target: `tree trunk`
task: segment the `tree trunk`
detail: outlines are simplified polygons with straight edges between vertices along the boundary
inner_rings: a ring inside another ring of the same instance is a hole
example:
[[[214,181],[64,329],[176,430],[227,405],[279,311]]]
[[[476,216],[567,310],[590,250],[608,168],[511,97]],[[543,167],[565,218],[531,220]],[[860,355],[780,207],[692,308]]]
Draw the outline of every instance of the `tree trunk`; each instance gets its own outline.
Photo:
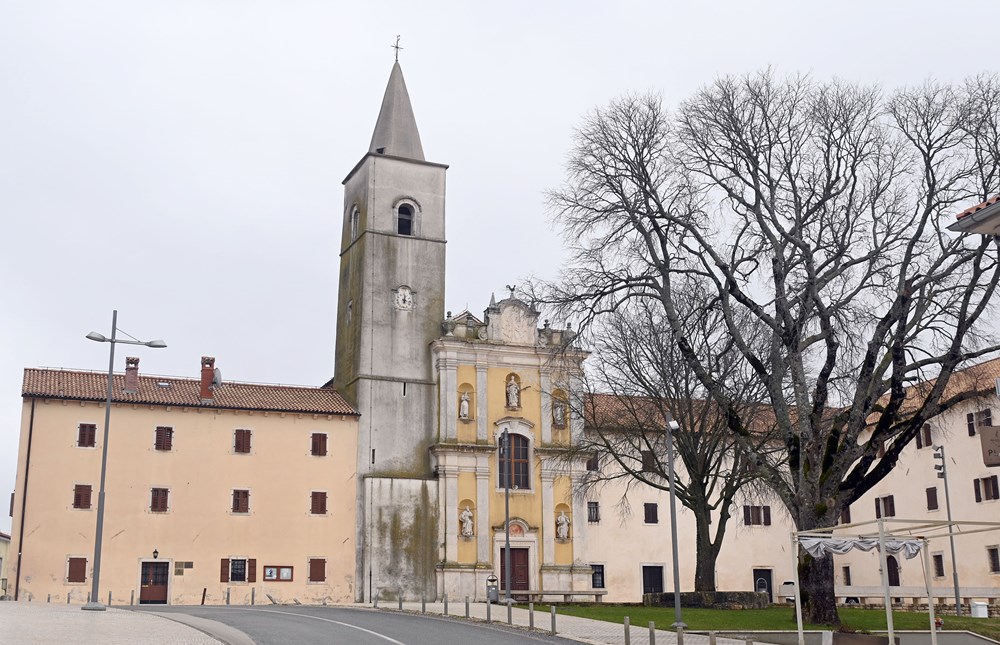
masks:
[[[696,555],[695,592],[716,592],[715,575],[716,564],[719,551],[717,544],[713,544],[710,537],[710,526],[708,522],[709,514],[705,512],[696,512]]]
[[[834,564],[833,557],[829,555],[817,559],[804,552],[799,557],[799,574],[803,607],[803,620],[808,623],[825,624],[836,626],[841,625],[837,609],[834,587]]]

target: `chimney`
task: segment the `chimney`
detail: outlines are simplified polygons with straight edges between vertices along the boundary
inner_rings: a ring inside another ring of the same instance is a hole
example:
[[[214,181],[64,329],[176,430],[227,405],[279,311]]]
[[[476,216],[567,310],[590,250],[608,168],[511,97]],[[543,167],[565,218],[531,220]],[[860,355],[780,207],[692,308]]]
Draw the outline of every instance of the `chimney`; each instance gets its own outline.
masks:
[[[214,357],[203,356],[201,359],[201,369],[200,396],[202,403],[209,403],[213,401],[214,395],[212,386],[215,373],[214,369],[215,361]]]
[[[123,392],[133,394],[138,392],[138,375],[139,357],[126,357],[125,384]]]

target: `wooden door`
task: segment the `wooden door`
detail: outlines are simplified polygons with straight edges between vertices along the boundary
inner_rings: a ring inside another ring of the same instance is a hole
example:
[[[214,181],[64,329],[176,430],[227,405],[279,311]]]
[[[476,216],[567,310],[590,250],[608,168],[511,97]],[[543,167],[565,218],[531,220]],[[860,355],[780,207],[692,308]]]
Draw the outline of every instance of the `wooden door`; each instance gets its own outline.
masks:
[[[139,599],[140,604],[167,604],[168,579],[169,573],[169,562],[142,562],[141,567],[141,585]]]
[[[511,591],[530,590],[529,581],[529,561],[527,548],[511,548]],[[501,548],[500,554],[501,560],[500,589],[505,591],[506,575],[506,564],[505,549]]]
[[[663,593],[664,589],[663,584],[663,566],[642,566],[643,582],[643,593]]]

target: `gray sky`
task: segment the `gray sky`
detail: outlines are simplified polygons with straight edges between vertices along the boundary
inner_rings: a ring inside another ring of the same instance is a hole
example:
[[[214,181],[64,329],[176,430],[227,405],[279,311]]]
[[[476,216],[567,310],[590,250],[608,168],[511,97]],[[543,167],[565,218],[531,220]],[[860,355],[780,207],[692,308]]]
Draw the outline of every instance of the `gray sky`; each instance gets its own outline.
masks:
[[[91,329],[109,334],[112,308],[119,309],[119,327],[140,339],[164,338],[168,349],[139,351],[142,372],[196,377],[201,355],[214,355],[227,380],[319,385],[332,376],[342,180],[367,149],[393,58],[390,43],[402,33],[401,61],[428,160],[449,164],[447,308],[481,313],[491,294],[529,274],[553,277],[560,261],[560,237],[549,227],[542,192],[559,184],[573,126],[588,110],[628,91],[657,90],[673,105],[716,76],[766,67],[894,87],[926,80],[957,81],[996,65],[995,42],[983,28],[1000,20],[1000,5],[988,2],[846,2],[687,2],[349,3],[297,0],[254,2],[244,0],[96,1],[0,0],[0,332],[0,500],[13,489],[21,408],[21,369],[42,366],[106,370],[108,346],[83,339]],[[0,512],[0,531],[10,531],[10,518]]]

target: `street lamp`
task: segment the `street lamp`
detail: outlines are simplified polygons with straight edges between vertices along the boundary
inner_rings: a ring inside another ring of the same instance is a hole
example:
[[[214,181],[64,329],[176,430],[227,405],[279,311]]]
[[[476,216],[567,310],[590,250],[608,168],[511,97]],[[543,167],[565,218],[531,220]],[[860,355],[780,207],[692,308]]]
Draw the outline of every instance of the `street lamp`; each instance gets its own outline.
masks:
[[[92,588],[89,602],[84,605],[81,609],[93,611],[103,611],[107,608],[99,602],[99,586],[105,503],[105,487],[107,464],[110,417],[113,391],[113,376],[115,345],[119,343],[123,344],[140,345],[155,348],[166,348],[166,343],[161,340],[145,341],[117,339],[117,310],[113,310],[111,338],[96,332],[90,332],[85,338],[98,342],[106,342],[110,344],[110,355],[107,382],[107,391],[103,439],[100,483],[98,499]]]
[[[679,430],[680,426],[677,421],[671,419],[667,424],[667,446],[668,468],[670,482],[669,491],[671,527],[671,536],[673,571],[675,622],[671,625],[677,630],[681,630],[687,626],[682,622],[680,596],[679,569],[677,522],[675,490],[676,480],[674,465],[673,433]]]
[[[504,477],[505,499],[505,550],[504,559],[505,569],[504,574],[505,596],[505,601],[509,609],[512,601],[511,592],[511,563],[510,540],[510,527],[509,523],[510,519],[509,507],[510,495],[510,488],[512,473],[512,456],[510,453],[510,441],[509,430],[505,429],[501,435],[501,453],[504,457],[507,469]]]
[[[934,459],[941,462],[933,466],[937,473],[937,477],[944,480],[944,487],[948,525],[948,530],[951,550],[951,554],[953,573],[953,580],[956,603],[956,616],[962,616],[962,607],[956,559],[956,556],[950,502],[944,446],[940,445],[933,447]]]

